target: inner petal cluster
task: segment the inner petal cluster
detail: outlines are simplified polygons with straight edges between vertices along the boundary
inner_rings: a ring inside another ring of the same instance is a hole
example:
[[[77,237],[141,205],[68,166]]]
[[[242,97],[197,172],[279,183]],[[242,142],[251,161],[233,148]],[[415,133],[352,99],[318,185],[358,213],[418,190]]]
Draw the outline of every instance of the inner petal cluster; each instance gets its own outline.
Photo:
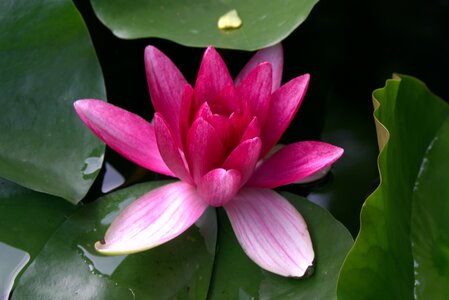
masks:
[[[181,137],[182,143],[179,148],[180,156],[185,158],[184,164],[188,170],[192,183],[197,186],[199,193],[208,204],[215,206],[222,206],[232,199],[239,190],[251,176],[259,158],[261,149],[260,126],[257,117],[249,108],[241,98],[236,88],[232,86],[227,86],[216,96],[207,101],[199,102],[192,93],[187,101],[191,103],[190,107],[191,111],[184,111],[194,118],[188,119],[187,128],[184,132],[185,136]],[[184,95],[185,99],[189,96]]]

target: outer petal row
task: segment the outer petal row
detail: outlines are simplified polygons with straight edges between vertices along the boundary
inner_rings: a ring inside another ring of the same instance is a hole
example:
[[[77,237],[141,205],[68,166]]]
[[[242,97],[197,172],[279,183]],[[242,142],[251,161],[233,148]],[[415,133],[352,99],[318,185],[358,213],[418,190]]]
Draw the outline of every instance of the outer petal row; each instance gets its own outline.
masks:
[[[256,170],[253,176],[247,184],[250,186],[269,188],[273,188],[295,182],[319,171],[335,162],[343,153],[344,149],[323,142],[311,141],[305,141],[288,145],[280,149],[260,165]]]
[[[140,117],[136,115],[106,102],[92,99],[78,100],[73,104],[78,114],[85,124],[101,139],[113,149],[128,159],[141,166],[156,172],[171,176],[175,176],[161,158],[156,142],[155,133],[152,125]]]
[[[315,258],[311,240],[304,220],[294,207],[285,199],[272,190],[265,189],[245,188],[240,191],[234,199],[224,206],[236,235],[243,249],[252,260],[264,269],[283,276],[296,277],[302,277]]]
[[[145,63],[147,79],[151,98],[155,111],[161,113],[166,120],[173,132],[178,142],[180,142],[179,122],[180,116],[181,101],[187,82],[182,74],[169,58],[156,48],[152,46],[148,46],[145,50]]]
[[[112,223],[107,231],[103,242],[98,242],[94,245],[98,251],[105,254],[120,254],[133,253],[149,249],[155,247],[176,237],[182,233],[198,220],[208,205],[198,195],[194,187],[186,183],[180,182],[176,182],[151,191],[129,205]]]

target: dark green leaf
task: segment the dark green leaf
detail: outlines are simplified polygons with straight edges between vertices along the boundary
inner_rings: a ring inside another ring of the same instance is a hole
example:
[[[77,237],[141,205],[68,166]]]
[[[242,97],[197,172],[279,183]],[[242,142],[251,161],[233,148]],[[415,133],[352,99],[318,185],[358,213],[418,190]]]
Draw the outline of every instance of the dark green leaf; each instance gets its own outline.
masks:
[[[284,278],[263,270],[251,261],[244,253],[237,241],[225,213],[221,209],[219,216],[218,250],[215,264],[213,282],[211,286],[210,299],[335,299],[338,273],[343,260],[353,241],[349,232],[324,209],[310,202],[306,199],[286,192],[284,195],[298,210],[307,222],[314,246],[316,257],[315,271],[309,278],[299,279]]]
[[[412,248],[414,259],[415,288],[414,293],[419,299],[443,299],[449,295],[449,226],[448,222],[449,214],[449,185],[447,181],[449,177],[449,118],[446,118],[427,150],[422,162],[414,188],[412,208]]]
[[[34,259],[53,233],[66,219],[75,209],[72,205],[56,197],[29,190],[0,178],[0,298],[5,299],[1,296],[8,294],[17,274],[28,261],[30,258]]]
[[[106,230],[119,211],[146,192],[161,185],[161,183],[147,183],[134,186],[108,195],[84,207],[75,214],[56,232],[21,278],[12,299],[170,299],[174,298],[191,299],[204,299],[207,295],[215,252],[216,234],[216,218],[214,209],[207,210],[197,223],[179,237],[165,244],[145,252],[124,256],[103,256],[95,252],[93,245],[96,241],[102,239]]]
[[[387,81],[385,87],[374,92],[373,96],[376,106],[381,105],[375,112],[377,124],[379,145],[382,149],[378,161],[381,178],[381,185],[366,201],[361,214],[361,229],[355,244],[343,266],[338,287],[338,296],[342,299],[411,299],[415,297],[423,299],[442,299],[448,294],[449,278],[447,270],[449,265],[448,246],[449,237],[447,223],[449,217],[448,198],[448,187],[443,181],[449,177],[449,167],[447,157],[449,140],[448,129],[449,107],[426,88],[424,84],[413,78],[404,76]]]
[[[0,77],[0,128],[0,176],[32,189],[56,195],[77,203],[86,193],[96,176],[103,162],[104,145],[87,130],[74,113],[72,103],[78,98],[105,98],[105,94],[101,72],[87,31],[80,16],[71,1],[51,1],[47,0],[29,1],[22,0],[16,1],[7,0],[0,2],[0,23],[1,27],[0,44],[0,69],[3,73]]]
[[[286,37],[298,26],[304,21],[318,0],[291,0],[273,1],[267,0],[225,1],[211,1],[207,0],[193,1],[162,0],[154,1],[142,0],[132,1],[116,0],[112,1],[100,0],[90,0],[97,15],[104,24],[112,30],[115,35],[121,38],[130,39],[149,37],[158,37],[168,39],[187,46],[204,47],[211,45],[216,47],[249,50],[254,50],[269,46],[279,42]],[[240,28],[232,30],[220,30],[217,25],[219,18],[235,8],[243,24]]]

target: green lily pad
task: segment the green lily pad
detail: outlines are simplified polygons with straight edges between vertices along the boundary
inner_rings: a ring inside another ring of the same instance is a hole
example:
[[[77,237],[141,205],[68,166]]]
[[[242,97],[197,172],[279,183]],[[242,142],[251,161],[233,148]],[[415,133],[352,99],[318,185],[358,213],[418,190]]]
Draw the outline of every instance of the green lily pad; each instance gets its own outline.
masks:
[[[287,37],[290,33],[306,19],[311,10],[318,0],[285,0],[281,1],[259,0],[244,0],[217,1],[201,0],[195,1],[159,0],[155,1],[141,0],[132,1],[116,0],[111,1],[103,0],[91,0],[92,5],[99,19],[119,38],[130,39],[149,37],[156,37],[168,39],[187,46],[204,47],[211,45],[215,47],[248,50],[255,50],[275,44]],[[241,25],[228,27],[235,29],[224,30],[218,28],[218,21],[232,10],[236,10]]]
[[[394,79],[388,80],[385,87],[375,91],[373,97],[377,109],[375,113],[379,144],[381,151],[378,160],[381,182],[377,190],[366,200],[361,215],[361,230],[342,268],[338,286],[338,296],[342,299],[445,299],[449,292],[449,227],[447,223],[449,216],[449,189],[445,182],[449,176],[449,162],[446,157],[449,152],[449,106],[431,93],[423,83],[411,77],[401,75]]]
[[[53,1],[45,0],[31,1],[0,1],[0,23],[2,30],[0,41],[0,68],[2,72],[0,79],[0,130],[0,176],[35,190],[59,196],[75,203],[82,199],[92,184],[103,162],[104,146],[79,120],[74,112],[72,103],[78,98],[93,97],[105,99],[105,92],[102,74],[86,28],[79,14],[71,1]]]
[[[237,241],[224,211],[220,210],[219,217],[218,250],[216,257],[213,279],[210,290],[210,299],[336,299],[336,287],[339,270],[345,256],[353,243],[352,237],[345,227],[333,218],[328,211],[310,202],[304,198],[287,193],[282,194],[297,208],[307,222],[313,243],[316,256],[315,269],[313,274],[309,278],[295,279],[282,277],[261,269],[246,256]]]
[[[8,295],[16,277],[20,271],[30,259],[34,259],[51,236],[55,231],[75,209],[75,207],[57,197],[29,190],[9,181],[0,178],[0,299],[6,299]]]
[[[103,238],[106,230],[119,211],[146,192],[161,185],[161,183],[145,183],[112,193],[82,208],[70,217],[51,238],[21,278],[13,294],[13,299],[159,299],[205,299],[208,291],[215,251],[216,237],[216,218],[214,209],[207,210],[197,223],[179,237],[154,249],[136,254],[120,256],[103,256],[94,250],[94,243]]]

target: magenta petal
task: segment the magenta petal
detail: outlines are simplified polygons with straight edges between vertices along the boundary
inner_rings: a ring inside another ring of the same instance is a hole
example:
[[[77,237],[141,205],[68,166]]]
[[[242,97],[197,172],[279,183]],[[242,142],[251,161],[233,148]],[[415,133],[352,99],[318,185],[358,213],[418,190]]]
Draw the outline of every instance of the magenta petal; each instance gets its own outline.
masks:
[[[241,99],[245,101],[249,107],[250,111],[258,118],[261,123],[263,123],[268,112],[271,97],[272,77],[272,71],[271,64],[267,63],[262,63],[254,68],[238,85],[237,89],[240,95]]]
[[[217,168],[224,160],[224,153],[223,146],[217,133],[214,127],[202,118],[198,118],[194,122],[188,133],[187,142],[187,150],[186,155],[191,174],[195,182],[197,182],[204,175],[211,170]]]
[[[273,188],[295,182],[319,171],[335,162],[343,153],[344,149],[323,142],[311,141],[299,142],[285,146],[276,152],[259,166],[253,176],[248,183],[248,185],[258,187]]]
[[[235,80],[236,85],[246,77],[255,67],[261,63],[266,62],[271,63],[273,72],[272,89],[271,91],[273,92],[279,88],[281,84],[282,77],[283,63],[283,50],[281,44],[276,44],[276,45],[261,50],[256,53],[245,66],[238,75]]]
[[[101,139],[113,149],[128,159],[141,166],[150,170],[167,175],[174,176],[163,160],[159,152],[157,145],[153,126],[142,118],[134,114],[103,101],[91,99],[77,100],[74,105],[76,111],[85,124]]]
[[[260,138],[256,137],[244,141],[235,148],[228,157],[223,164],[223,168],[228,169],[236,169],[241,173],[242,177],[242,184],[244,184],[250,177],[253,173],[258,160],[260,155],[261,147],[261,142]]]
[[[178,141],[180,141],[179,125],[179,121],[181,102],[185,86],[187,83],[184,77],[172,61],[156,48],[152,46],[147,46],[145,50],[145,63],[147,79],[151,98],[155,111],[161,113],[167,121],[167,122],[172,129]]]
[[[124,209],[112,223],[105,235],[104,242],[98,242],[94,245],[98,251],[105,254],[111,254],[115,255],[120,254],[134,253],[152,248],[164,243],[178,236],[190,227],[202,214],[208,205],[200,197],[193,186],[182,182],[176,182],[156,189],[144,195]]]
[[[273,146],[278,142],[280,138],[291,122],[297,111],[306,93],[309,82],[309,73],[295,78],[290,81],[277,90],[272,96],[270,103],[269,113],[268,114],[265,122],[262,127],[262,137],[263,145],[262,154],[263,156],[268,153]]]
[[[242,105],[242,101],[240,96],[233,84],[231,84],[224,87],[218,95],[215,98],[207,100],[210,106],[212,111],[219,114],[228,116],[235,112],[240,112]]]
[[[216,50],[212,47],[208,47],[205,52],[201,63],[195,86],[196,108],[204,102],[214,100],[226,86],[233,85],[233,82],[228,70],[224,62]]]
[[[193,183],[189,173],[187,169],[186,163],[180,153],[180,151],[173,135],[170,129],[162,116],[157,112],[154,117],[154,125],[158,147],[160,152],[163,159],[166,164],[175,175],[183,181],[189,183]]]
[[[260,135],[260,126],[257,117],[254,117],[245,130],[241,138],[241,141],[245,141],[245,140],[254,138],[255,137],[259,137]]]
[[[204,200],[208,202],[208,204],[216,207],[224,205],[232,199],[238,191],[241,185],[241,177],[239,172],[235,170],[227,170],[220,168],[211,171],[202,177],[200,181],[197,186],[198,192]]]
[[[179,123],[179,127],[181,138],[181,146],[184,147],[186,140],[188,130],[190,127],[193,115],[192,109],[193,97],[193,90],[191,86],[187,84],[186,86],[185,84],[183,95],[181,101],[181,111]]]
[[[232,148],[238,141],[235,140],[235,134],[231,124],[230,123],[228,118],[220,115],[215,114],[207,117],[207,122],[212,125],[215,129],[218,136],[224,147],[224,152],[229,153],[232,149]]]
[[[229,203],[224,206],[238,240],[246,254],[261,267],[269,271],[283,276],[294,277],[300,277],[304,275],[309,266],[313,265],[314,252],[305,221],[293,206],[285,199],[274,191],[267,189],[244,188]]]

